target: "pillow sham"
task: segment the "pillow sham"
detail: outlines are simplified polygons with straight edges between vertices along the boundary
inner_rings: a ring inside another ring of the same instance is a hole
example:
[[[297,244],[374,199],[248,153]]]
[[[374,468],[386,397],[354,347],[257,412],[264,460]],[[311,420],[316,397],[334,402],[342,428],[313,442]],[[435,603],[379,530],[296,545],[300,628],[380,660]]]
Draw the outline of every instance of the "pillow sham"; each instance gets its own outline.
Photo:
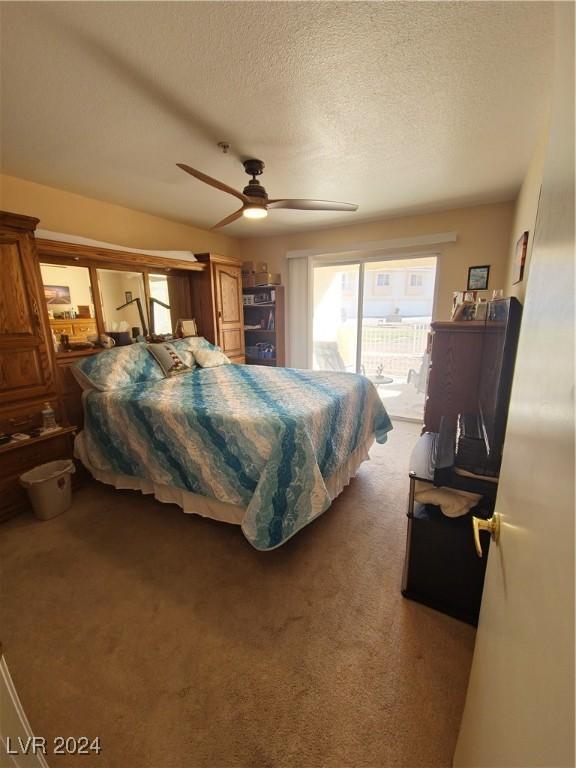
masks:
[[[71,366],[71,372],[83,389],[96,389],[102,391],[124,388],[138,383],[158,381],[164,379],[164,373],[153,356],[149,354],[144,344],[136,343],[128,346],[117,347],[83,358]]]
[[[206,349],[217,350],[218,348],[209,342],[203,337],[187,337],[182,339],[175,339],[170,342],[185,365],[190,368],[194,368],[196,364],[195,356],[195,352],[200,349]]]
[[[200,348],[194,353],[197,364],[203,368],[208,368],[217,367],[221,365],[231,364],[231,362],[227,356],[218,349],[214,349]]]
[[[160,366],[165,375],[169,377],[187,372],[192,369],[182,361],[174,347],[169,343],[156,343],[147,345],[148,352],[152,355]]]

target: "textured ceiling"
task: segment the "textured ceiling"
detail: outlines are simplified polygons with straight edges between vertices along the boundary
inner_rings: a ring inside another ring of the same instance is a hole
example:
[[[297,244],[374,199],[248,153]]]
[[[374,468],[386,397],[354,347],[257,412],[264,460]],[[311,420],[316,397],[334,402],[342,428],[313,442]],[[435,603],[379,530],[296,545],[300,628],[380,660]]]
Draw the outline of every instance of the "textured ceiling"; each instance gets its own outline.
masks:
[[[0,9],[2,20],[2,169],[6,173],[208,228],[238,207],[234,198],[205,186],[175,167],[175,162],[185,162],[240,189],[247,180],[239,158],[253,156],[263,159],[267,167],[262,179],[271,197],[308,197],[359,203],[357,213],[272,212],[266,221],[241,220],[224,230],[235,236],[265,235],[343,224],[406,212],[511,198],[519,188],[536,140],[546,121],[551,56],[553,4],[533,2],[352,2],[196,2],[2,3]],[[230,142],[233,152],[224,156],[216,146],[219,139]]]

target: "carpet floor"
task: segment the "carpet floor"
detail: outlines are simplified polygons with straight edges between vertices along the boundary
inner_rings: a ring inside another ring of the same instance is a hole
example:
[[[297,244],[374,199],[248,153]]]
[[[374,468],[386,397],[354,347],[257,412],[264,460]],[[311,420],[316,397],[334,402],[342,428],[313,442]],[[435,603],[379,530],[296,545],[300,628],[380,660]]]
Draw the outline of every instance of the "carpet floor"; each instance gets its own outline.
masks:
[[[90,482],[76,493],[72,509],[51,521],[37,522],[30,512],[0,526],[1,584],[1,636],[6,660],[34,732],[51,740],[58,735],[101,737],[100,757],[48,757],[49,765],[106,768],[417,768],[450,765],[465,696],[475,634],[473,628],[401,597],[400,586],[405,544],[408,455],[419,431],[416,425],[397,422],[387,444],[372,448],[371,457],[329,511],[279,549],[265,554],[252,549],[237,527],[183,514],[176,506],[160,504],[152,498]]]

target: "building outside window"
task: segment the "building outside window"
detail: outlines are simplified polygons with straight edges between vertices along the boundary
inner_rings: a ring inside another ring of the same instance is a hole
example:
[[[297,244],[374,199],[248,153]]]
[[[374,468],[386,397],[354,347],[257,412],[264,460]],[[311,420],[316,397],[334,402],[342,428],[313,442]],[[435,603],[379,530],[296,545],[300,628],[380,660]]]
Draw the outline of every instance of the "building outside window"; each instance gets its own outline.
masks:
[[[423,275],[420,273],[410,273],[409,283],[410,287],[423,287]]]
[[[376,276],[376,287],[390,287],[390,273],[384,272],[378,272]]]
[[[347,291],[352,291],[355,286],[355,274],[351,272],[341,272],[341,284],[342,290]]]

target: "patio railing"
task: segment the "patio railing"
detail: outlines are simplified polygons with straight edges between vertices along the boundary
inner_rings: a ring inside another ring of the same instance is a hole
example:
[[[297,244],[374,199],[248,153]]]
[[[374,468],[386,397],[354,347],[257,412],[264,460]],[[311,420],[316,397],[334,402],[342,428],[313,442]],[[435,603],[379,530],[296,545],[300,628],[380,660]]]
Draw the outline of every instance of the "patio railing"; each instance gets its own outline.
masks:
[[[362,362],[367,376],[374,376],[378,373],[406,378],[410,369],[418,370],[426,347],[429,323],[387,323],[380,325],[370,326],[364,325],[362,329]]]

